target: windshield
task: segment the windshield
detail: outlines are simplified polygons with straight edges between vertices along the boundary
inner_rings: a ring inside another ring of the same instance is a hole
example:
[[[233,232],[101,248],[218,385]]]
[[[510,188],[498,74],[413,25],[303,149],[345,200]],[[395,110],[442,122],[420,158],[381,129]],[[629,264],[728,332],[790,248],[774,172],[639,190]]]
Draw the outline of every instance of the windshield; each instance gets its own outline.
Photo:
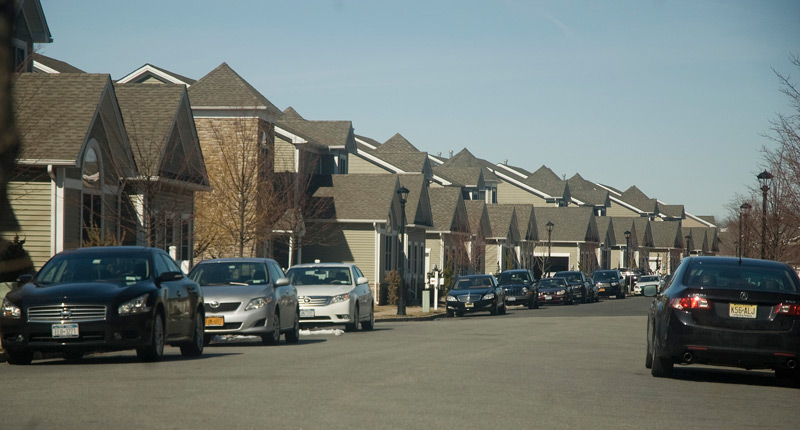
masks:
[[[615,271],[601,271],[599,272],[595,272],[593,276],[593,280],[598,281],[605,281],[617,279],[617,275]]]
[[[658,277],[654,276],[642,276],[644,277],[640,277],[639,280],[641,282],[658,282]]]
[[[504,272],[500,273],[498,281],[498,285],[515,284],[528,284],[531,282],[531,278],[527,270],[522,272]]]
[[[555,276],[559,277],[564,278],[569,282],[580,282],[582,281],[581,277],[579,273],[571,272],[560,272],[555,274]]]
[[[287,276],[293,286],[313,285],[348,285],[352,284],[351,275],[349,267],[296,267],[289,270]]]
[[[795,277],[788,269],[767,267],[737,266],[706,264],[696,264],[687,271],[683,283],[689,287],[718,288],[742,290],[742,289],[774,292],[793,293],[800,291]]]
[[[140,252],[134,255],[117,253],[112,254],[104,253],[96,253],[92,254],[86,253],[57,255],[46,264],[37,275],[35,281],[40,285],[76,282],[106,282],[131,284],[150,277],[151,270],[148,255]]]
[[[463,289],[483,289],[492,287],[492,279],[488,276],[481,276],[483,277],[463,278],[457,279],[455,283],[453,288],[458,290]]]
[[[566,281],[562,278],[556,279],[543,279],[539,281],[539,288],[562,288],[566,285]]]
[[[260,262],[211,262],[209,263],[200,263],[190,272],[189,277],[202,286],[233,285],[262,285],[268,283],[269,281],[265,264]]]

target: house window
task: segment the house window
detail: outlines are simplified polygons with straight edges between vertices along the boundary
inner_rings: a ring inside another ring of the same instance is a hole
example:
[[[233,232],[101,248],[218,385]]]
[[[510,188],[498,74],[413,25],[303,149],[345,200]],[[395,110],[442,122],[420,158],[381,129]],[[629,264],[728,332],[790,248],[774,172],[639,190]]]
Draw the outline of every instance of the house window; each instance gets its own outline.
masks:
[[[82,244],[86,246],[103,239],[102,206],[102,185],[99,162],[96,150],[90,146],[84,155],[82,170],[82,197],[81,220]],[[101,243],[94,243],[93,244],[98,245]]]
[[[393,237],[394,236],[386,235],[384,241],[384,270],[388,271],[392,270],[392,263],[393,257],[392,259],[393,254],[392,249],[394,244]]]
[[[180,242],[181,244],[179,258],[181,260],[191,260],[190,255],[190,232],[191,232],[189,219],[183,219],[181,222],[181,237]]]

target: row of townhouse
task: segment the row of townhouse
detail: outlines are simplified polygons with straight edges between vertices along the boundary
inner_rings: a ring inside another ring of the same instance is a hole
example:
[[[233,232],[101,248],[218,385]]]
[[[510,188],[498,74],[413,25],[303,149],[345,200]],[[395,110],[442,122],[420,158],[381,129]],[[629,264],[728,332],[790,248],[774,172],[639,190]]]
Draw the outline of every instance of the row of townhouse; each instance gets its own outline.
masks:
[[[61,61],[33,53],[15,82],[16,112],[24,146],[8,191],[14,215],[0,225],[3,236],[22,235],[37,267],[60,250],[96,244],[115,243],[158,246],[168,250],[187,268],[199,259],[215,256],[270,256],[285,266],[316,260],[353,262],[360,266],[376,290],[389,271],[400,269],[415,295],[426,285],[430,271],[494,273],[511,268],[527,267],[541,277],[545,272],[633,266],[669,274],[685,254],[715,254],[720,241],[713,220],[688,214],[681,205],[669,205],[648,197],[635,186],[623,191],[576,176],[565,180],[544,165],[536,171],[480,159],[465,149],[446,158],[421,151],[398,133],[384,142],[355,134],[351,121],[309,121],[290,106],[281,111],[224,62],[197,81],[147,63],[115,82],[106,74],[89,74]],[[282,194],[282,200],[304,200],[304,205],[279,207],[274,191],[251,195],[257,204],[236,213],[228,200],[233,194],[222,179],[231,171],[227,150],[254,142],[260,148],[247,156],[257,162],[239,165],[246,180],[274,184],[278,174],[292,174],[295,194]],[[236,218],[257,220],[275,218],[248,238],[234,238]]]

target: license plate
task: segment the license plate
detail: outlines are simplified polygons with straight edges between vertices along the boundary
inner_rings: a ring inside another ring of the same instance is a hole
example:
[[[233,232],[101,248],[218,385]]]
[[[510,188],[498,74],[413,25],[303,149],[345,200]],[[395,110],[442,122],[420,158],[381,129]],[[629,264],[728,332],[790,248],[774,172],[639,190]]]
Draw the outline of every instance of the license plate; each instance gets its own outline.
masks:
[[[507,301],[512,302],[510,301],[515,301],[516,299],[516,297],[509,297],[508,296]]]
[[[750,305],[744,304],[730,303],[729,314],[730,318],[740,318],[755,319],[757,311],[757,305]]]
[[[600,288],[599,291],[601,292],[605,292],[605,288]]]
[[[206,317],[205,324],[206,327],[223,327],[224,325],[224,317]]]
[[[52,338],[75,338],[79,337],[79,328],[77,323],[73,324],[54,324],[51,326]]]
[[[315,316],[315,310],[313,309],[300,309],[300,318],[314,318]]]
[[[465,304],[465,308],[472,308],[474,307],[474,303],[468,303],[470,302],[466,303]]]
[[[550,295],[546,295],[545,298],[547,300],[552,300],[553,297]]]

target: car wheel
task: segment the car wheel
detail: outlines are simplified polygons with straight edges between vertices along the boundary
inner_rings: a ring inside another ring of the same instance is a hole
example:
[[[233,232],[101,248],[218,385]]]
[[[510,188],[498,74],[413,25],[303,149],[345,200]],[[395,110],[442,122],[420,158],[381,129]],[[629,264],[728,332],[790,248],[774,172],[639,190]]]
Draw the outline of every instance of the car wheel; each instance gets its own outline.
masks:
[[[295,344],[299,342],[300,333],[299,320],[299,309],[295,312],[296,318],[293,327],[290,331],[285,334],[285,338],[286,342],[291,344]]]
[[[494,316],[498,315],[499,311],[499,307],[496,301],[490,311],[490,314]]]
[[[9,364],[16,365],[28,365],[32,362],[33,356],[33,351],[27,350],[22,350],[20,351],[6,351],[7,355],[7,360]]]
[[[455,315],[454,311],[450,309],[446,309],[446,317],[450,318],[455,316]]]
[[[536,307],[536,303],[532,298],[528,303],[527,307],[529,308],[527,309],[535,309]]]
[[[653,356],[651,351],[649,339],[646,350],[645,368],[650,369],[652,368],[653,359]]]
[[[369,320],[362,322],[362,329],[366,331],[373,330],[375,321],[374,306],[375,305],[371,306],[371,307]]]
[[[499,314],[502,315],[506,315],[507,313],[507,305],[504,303],[502,307],[502,308],[499,309]]]
[[[82,351],[70,350],[66,351],[62,354],[63,359],[69,361],[78,361],[82,359],[84,355],[84,351]]]
[[[345,329],[345,331],[350,332],[357,332],[359,331],[360,323],[359,321],[360,315],[358,306],[356,306],[355,309],[352,319],[353,322],[349,324],[346,324]]]
[[[267,334],[261,336],[263,344],[268,345],[277,345],[280,341],[280,316],[277,310],[272,314],[271,321],[272,330]]]
[[[465,312],[463,311],[456,311],[456,316],[461,317],[463,317],[465,314]]]
[[[164,345],[164,322],[160,312],[157,312],[154,318],[152,330],[149,343],[147,346],[137,349],[137,355],[140,360],[147,362],[154,362],[159,361],[163,357]]]
[[[652,348],[652,363],[651,372],[652,376],[657,377],[668,377],[671,375],[674,365],[674,363],[668,357],[664,358],[660,357],[657,343],[654,338]]]
[[[208,346],[211,342],[214,339],[215,335],[211,334],[204,334],[204,346]]]
[[[182,357],[197,357],[202,355],[205,343],[204,338],[204,328],[205,320],[203,314],[200,312],[196,312],[192,338],[191,341],[180,345],[180,349]]]
[[[780,368],[775,370],[775,376],[779,379],[797,387],[800,387],[800,371],[797,369],[792,369]]]

